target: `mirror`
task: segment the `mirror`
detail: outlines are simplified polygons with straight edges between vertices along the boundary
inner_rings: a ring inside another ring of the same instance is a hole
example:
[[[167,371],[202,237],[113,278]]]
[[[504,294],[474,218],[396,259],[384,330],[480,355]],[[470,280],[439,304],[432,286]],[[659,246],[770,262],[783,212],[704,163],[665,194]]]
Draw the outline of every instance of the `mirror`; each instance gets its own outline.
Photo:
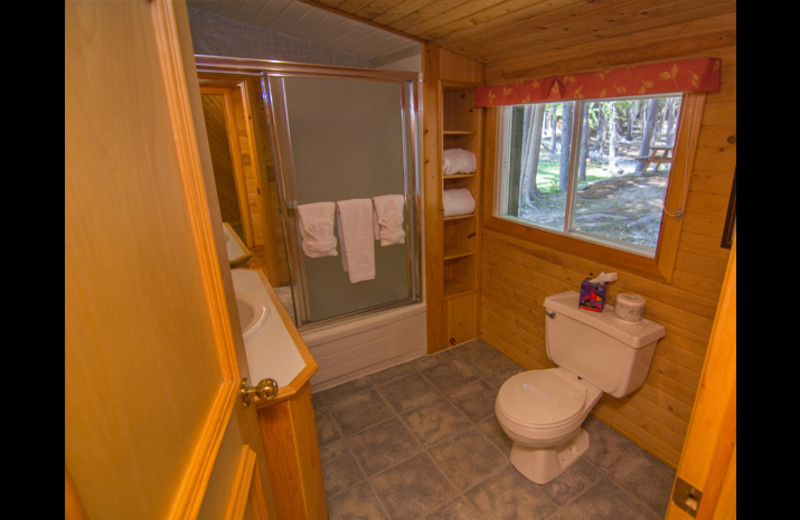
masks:
[[[282,227],[269,132],[259,77],[245,74],[198,72],[202,103],[222,219],[227,231],[236,233],[232,240],[239,239],[250,255],[228,259],[234,261],[231,267],[264,267],[272,286],[290,312],[293,307],[289,290],[290,280]]]

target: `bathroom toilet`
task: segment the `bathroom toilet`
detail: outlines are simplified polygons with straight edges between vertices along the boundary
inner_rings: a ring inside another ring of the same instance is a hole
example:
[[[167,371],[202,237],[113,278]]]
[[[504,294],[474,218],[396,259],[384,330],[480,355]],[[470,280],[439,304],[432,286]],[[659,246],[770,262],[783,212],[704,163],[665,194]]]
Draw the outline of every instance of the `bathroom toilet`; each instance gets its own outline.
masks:
[[[580,426],[605,392],[619,399],[638,389],[645,381],[657,342],[666,333],[663,326],[646,319],[633,323],[615,317],[613,306],[607,304],[602,312],[589,311],[578,306],[578,291],[569,291],[547,297],[544,303],[546,314],[546,355],[559,367],[523,372],[512,376],[500,387],[495,404],[495,412],[502,429],[513,443],[509,459],[517,470],[530,480],[541,484],[551,481],[569,468],[589,449],[589,434]]]

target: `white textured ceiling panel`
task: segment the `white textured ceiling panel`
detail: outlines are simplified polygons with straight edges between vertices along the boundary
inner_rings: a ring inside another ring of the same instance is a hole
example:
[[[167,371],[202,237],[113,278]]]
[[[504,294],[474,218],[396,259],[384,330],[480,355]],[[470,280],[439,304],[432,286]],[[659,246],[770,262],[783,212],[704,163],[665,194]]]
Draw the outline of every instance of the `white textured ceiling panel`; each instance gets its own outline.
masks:
[[[374,62],[380,63],[388,58],[413,54],[419,50],[419,42],[339,14],[295,0],[187,0],[189,7],[300,40],[331,51],[349,54]]]

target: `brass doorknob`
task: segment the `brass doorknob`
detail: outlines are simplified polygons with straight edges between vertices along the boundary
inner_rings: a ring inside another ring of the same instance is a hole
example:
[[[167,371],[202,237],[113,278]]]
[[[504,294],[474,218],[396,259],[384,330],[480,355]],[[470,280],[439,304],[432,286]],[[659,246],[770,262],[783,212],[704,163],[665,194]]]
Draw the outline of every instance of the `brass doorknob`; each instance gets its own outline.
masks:
[[[247,386],[247,378],[243,378],[240,389],[240,395],[242,399],[244,408],[248,406],[252,397],[257,397],[261,399],[268,400],[274,398],[278,392],[278,384],[274,379],[270,378],[263,379],[254,387]]]

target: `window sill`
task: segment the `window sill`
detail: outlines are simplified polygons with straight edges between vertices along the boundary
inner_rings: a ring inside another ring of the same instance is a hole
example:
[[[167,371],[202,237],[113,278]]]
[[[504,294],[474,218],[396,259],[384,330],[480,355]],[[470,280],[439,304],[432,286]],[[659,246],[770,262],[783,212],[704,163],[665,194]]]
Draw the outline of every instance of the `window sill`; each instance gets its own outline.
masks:
[[[657,251],[656,258],[650,258],[594,243],[587,242],[567,235],[563,235],[492,216],[484,224],[484,229],[498,232],[529,243],[554,249],[621,270],[630,271],[660,282],[671,282],[674,261]],[[674,222],[669,219],[663,223],[667,227],[671,227]]]

